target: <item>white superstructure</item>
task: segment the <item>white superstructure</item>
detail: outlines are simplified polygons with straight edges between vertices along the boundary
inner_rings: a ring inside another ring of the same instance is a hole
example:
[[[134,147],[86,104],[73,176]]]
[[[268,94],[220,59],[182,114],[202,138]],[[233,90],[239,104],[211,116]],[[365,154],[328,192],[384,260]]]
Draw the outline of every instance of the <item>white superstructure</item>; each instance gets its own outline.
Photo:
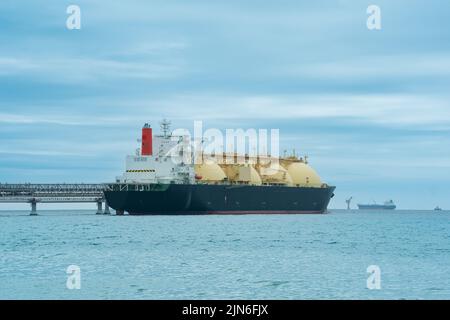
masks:
[[[117,178],[117,182],[126,183],[195,183],[195,177],[194,166],[185,163],[183,151],[190,142],[187,137],[179,136],[173,136],[169,129],[170,122],[164,120],[161,124],[163,134],[152,136],[152,129],[147,125],[142,129],[142,147],[136,151],[136,155],[128,155],[126,158],[126,169],[123,175]]]

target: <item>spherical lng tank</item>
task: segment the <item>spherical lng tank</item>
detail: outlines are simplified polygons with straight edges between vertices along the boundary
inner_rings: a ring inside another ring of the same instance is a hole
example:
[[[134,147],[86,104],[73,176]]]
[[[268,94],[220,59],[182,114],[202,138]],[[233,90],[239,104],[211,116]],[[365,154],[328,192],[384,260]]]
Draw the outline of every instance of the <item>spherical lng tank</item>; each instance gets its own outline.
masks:
[[[230,182],[245,183],[252,185],[261,185],[262,181],[256,169],[250,164],[222,164],[221,167],[225,173],[227,177]]]
[[[272,184],[280,184],[289,186],[293,185],[293,181],[289,173],[285,168],[280,165],[272,165],[270,166],[260,166],[259,169],[259,174],[263,183]]]
[[[322,184],[321,180],[319,176],[314,169],[309,166],[309,165],[302,162],[293,162],[285,166],[288,172],[292,179],[293,184],[299,186],[303,186],[320,187]]]
[[[199,164],[195,165],[195,173],[198,181],[213,182],[223,181],[227,178],[224,172],[221,168],[217,163],[202,163],[204,164]]]

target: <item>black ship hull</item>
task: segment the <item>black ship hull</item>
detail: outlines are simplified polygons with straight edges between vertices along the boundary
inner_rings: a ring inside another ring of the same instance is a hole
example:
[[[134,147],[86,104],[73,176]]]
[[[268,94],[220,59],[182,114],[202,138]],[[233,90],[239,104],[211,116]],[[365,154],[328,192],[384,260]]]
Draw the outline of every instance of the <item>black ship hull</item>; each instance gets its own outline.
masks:
[[[107,203],[120,214],[127,212],[132,215],[188,215],[211,214],[282,214],[325,213],[330,200],[333,196],[334,187],[327,186],[322,188],[300,187],[272,186],[228,185],[186,184],[146,184],[142,185],[126,184],[113,184],[104,192]]]

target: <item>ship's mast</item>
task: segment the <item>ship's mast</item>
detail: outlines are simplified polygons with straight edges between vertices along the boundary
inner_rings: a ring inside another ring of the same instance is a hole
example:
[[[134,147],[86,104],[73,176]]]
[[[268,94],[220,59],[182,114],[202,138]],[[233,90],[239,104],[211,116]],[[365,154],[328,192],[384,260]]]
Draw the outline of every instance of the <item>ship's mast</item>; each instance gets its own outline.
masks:
[[[171,122],[166,119],[163,119],[160,123],[160,127],[161,131],[163,134],[164,138],[167,138],[171,136],[171,133],[170,128]]]

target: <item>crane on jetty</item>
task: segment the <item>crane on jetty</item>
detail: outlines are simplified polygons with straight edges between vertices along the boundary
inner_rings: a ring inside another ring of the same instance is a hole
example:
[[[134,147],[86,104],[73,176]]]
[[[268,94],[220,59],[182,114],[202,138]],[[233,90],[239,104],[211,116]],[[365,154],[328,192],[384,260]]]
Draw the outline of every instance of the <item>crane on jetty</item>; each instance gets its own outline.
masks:
[[[104,191],[108,188],[108,184],[32,184],[28,183],[22,184],[4,184],[0,183],[0,203],[30,203],[31,207],[30,215],[37,215],[37,203],[87,203],[92,202],[97,204],[97,214],[110,214],[109,207],[104,196]],[[105,203],[105,207],[103,211],[103,203]]]
[[[351,202],[353,197],[351,195],[351,197],[345,200],[345,201],[347,205],[347,210],[350,210],[351,209],[350,204],[351,206]]]

